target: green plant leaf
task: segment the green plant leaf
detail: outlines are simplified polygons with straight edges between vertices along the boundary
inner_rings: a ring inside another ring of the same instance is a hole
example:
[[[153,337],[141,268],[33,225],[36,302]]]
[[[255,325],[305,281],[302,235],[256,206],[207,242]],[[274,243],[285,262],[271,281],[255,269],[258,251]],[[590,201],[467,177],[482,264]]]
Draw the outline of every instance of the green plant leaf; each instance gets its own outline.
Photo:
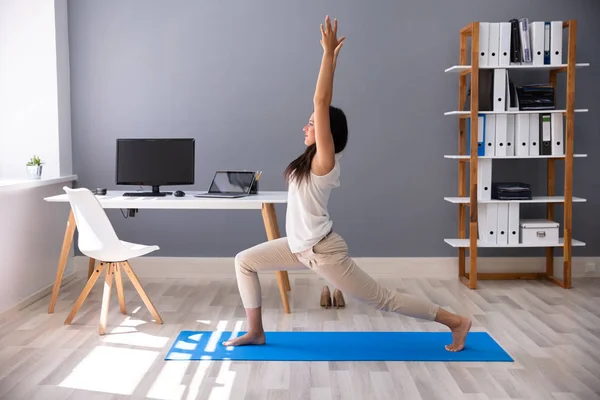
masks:
[[[39,156],[35,155],[27,162],[26,166],[39,166],[43,164]]]

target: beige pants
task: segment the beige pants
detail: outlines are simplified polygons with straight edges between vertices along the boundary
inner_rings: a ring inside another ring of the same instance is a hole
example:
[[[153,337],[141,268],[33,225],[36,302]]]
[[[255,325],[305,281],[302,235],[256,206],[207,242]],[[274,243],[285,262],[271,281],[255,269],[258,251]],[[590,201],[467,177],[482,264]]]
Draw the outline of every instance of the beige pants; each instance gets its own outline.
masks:
[[[258,276],[259,272],[283,270],[289,271],[309,268],[346,295],[380,310],[398,313],[409,316],[433,321],[436,316],[439,306],[429,301],[382,287],[373,279],[358,267],[348,255],[348,248],[343,238],[338,233],[333,232],[310,249],[298,254],[291,253],[286,237],[262,243],[241,252],[235,257],[235,267],[239,291],[245,308],[256,308],[261,306],[262,295]]]

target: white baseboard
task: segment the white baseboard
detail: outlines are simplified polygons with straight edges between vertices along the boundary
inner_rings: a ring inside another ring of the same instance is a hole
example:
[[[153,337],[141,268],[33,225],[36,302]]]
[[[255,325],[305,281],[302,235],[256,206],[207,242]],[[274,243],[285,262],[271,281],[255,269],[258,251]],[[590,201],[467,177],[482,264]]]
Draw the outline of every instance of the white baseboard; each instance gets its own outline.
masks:
[[[140,257],[129,262],[139,277],[162,277],[175,278],[198,277],[209,274],[213,274],[235,277],[233,257],[219,258],[187,257]],[[359,267],[369,274],[380,275],[393,275],[399,278],[430,278],[449,279],[457,277],[458,261],[456,257],[391,258],[354,258]],[[478,259],[478,272],[493,272],[497,273],[510,272],[545,272],[545,257],[529,257],[525,258],[509,257],[486,257]],[[600,277],[600,257],[580,257],[572,259],[572,277]],[[75,271],[79,277],[87,277],[88,259],[83,256],[76,256],[73,263]],[[562,278],[562,258],[555,256],[555,276]],[[313,272],[307,270],[289,271],[290,274],[304,274]],[[591,265],[595,266],[595,270],[589,270]],[[467,272],[469,262],[467,257]]]
[[[52,293],[53,283],[48,285],[24,299],[19,302],[13,306],[0,312],[0,321],[3,321],[11,317],[21,310],[36,302]],[[63,286],[69,283],[78,277],[77,271],[68,274],[64,274],[61,286]],[[77,261],[75,256],[74,263],[78,262]]]

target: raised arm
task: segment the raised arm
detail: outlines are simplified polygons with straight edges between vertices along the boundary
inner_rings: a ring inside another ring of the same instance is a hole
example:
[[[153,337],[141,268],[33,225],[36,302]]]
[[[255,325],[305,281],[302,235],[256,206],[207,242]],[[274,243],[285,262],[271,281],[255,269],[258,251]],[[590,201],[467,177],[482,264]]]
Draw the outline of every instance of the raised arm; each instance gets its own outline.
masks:
[[[330,128],[329,108],[332,100],[334,71],[338,52],[345,37],[337,39],[337,20],[334,20],[334,25],[332,29],[330,18],[327,16],[325,20],[325,28],[321,24],[323,54],[314,97],[314,117],[315,131],[316,153],[313,159],[311,169],[314,174],[319,175],[324,175],[330,172],[333,168],[335,164],[335,151],[333,139]]]

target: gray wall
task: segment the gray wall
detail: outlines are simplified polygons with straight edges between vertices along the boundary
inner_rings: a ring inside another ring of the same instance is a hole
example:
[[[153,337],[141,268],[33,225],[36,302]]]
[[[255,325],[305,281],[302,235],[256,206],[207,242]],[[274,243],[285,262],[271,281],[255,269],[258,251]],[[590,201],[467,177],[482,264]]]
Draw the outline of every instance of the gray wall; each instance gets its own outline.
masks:
[[[115,188],[115,139],[122,137],[194,137],[197,141],[196,185],[182,190],[206,190],[215,168],[264,170],[261,190],[285,190],[281,172],[303,149],[303,128],[312,110],[312,98],[321,57],[319,25],[327,13],[340,20],[340,34],[347,35],[336,76],[334,102],[348,113],[350,137],[343,161],[342,184],[332,195],[330,206],[336,229],[347,239],[352,256],[412,257],[417,256],[454,256],[457,251],[444,243],[443,238],[457,236],[457,207],[444,201],[442,197],[456,195],[458,162],[442,158],[457,151],[457,119],[442,113],[456,109],[458,77],[443,70],[458,63],[459,29],[472,20],[502,21],[524,16],[534,20],[578,19],[579,24],[577,49],[579,62],[590,62],[592,67],[577,71],[576,107],[591,109],[590,113],[576,115],[576,152],[586,152],[590,157],[575,161],[574,194],[589,199],[586,204],[574,204],[574,236],[589,243],[587,248],[574,248],[574,255],[598,255],[600,240],[596,226],[599,219],[600,191],[595,171],[600,167],[600,138],[595,120],[600,104],[593,91],[600,86],[598,48],[600,4],[597,0],[565,0],[509,1],[475,0],[399,2],[333,1],[246,1],[212,2],[137,0],[69,1],[69,20],[74,171],[79,177],[78,186]],[[126,221],[118,210],[108,212],[122,239],[161,246],[159,256],[232,256],[237,252],[266,239],[259,211],[145,211]],[[494,179],[523,179],[533,184],[534,194],[545,194],[545,161],[521,160],[495,163]],[[543,255],[543,249],[497,249],[481,255]],[[544,216],[544,205],[524,208],[523,216]],[[547,77],[546,75],[518,75],[519,83]],[[285,207],[277,206],[280,228],[284,233]],[[557,186],[562,190],[563,161],[559,161]],[[562,206],[557,207],[558,218],[562,223]]]

